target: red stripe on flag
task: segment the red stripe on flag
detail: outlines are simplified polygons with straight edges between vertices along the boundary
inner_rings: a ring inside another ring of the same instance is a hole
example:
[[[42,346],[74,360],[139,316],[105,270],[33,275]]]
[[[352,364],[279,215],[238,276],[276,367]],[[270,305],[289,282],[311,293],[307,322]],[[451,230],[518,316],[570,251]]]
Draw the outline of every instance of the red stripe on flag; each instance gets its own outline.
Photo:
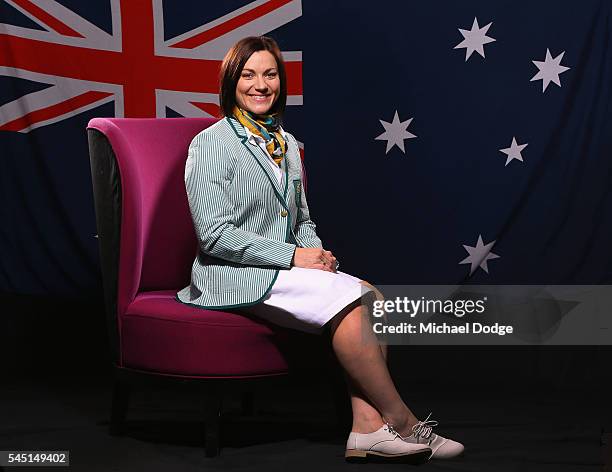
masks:
[[[287,77],[287,93],[290,95],[303,95],[302,69],[303,61],[284,61]]]
[[[151,52],[142,51],[139,55],[120,52],[99,50],[52,43],[0,34],[0,66],[12,67],[29,71],[69,78],[125,85],[129,83],[132,75],[135,79],[134,84],[142,88],[144,82],[155,82],[155,88],[169,90],[214,93],[218,91],[218,77],[220,61],[189,59],[159,56],[153,56]]]
[[[39,7],[31,3],[30,0],[13,0],[13,2],[35,17],[47,26],[58,33],[67,36],[83,38],[85,37]]]
[[[123,68],[122,74],[124,83],[123,92],[124,116],[143,118],[156,116],[156,101],[155,90],[158,83],[157,72],[152,67],[155,60],[153,1],[149,0],[120,0],[122,43],[122,59],[129,62]],[[177,70],[164,71],[164,75],[181,73]]]
[[[269,0],[269,1],[253,9],[248,11],[210,29],[172,45],[172,47],[188,49],[192,49],[221,36],[241,26],[291,2],[291,0]]]
[[[87,92],[85,93],[54,105],[31,112],[17,119],[0,126],[0,131],[20,131],[25,129],[34,124],[50,119],[55,118],[64,114],[95,102],[113,94],[106,92]]]
[[[219,105],[212,103],[190,102],[192,104],[198,108],[199,108],[212,116],[217,117],[221,117],[221,113]]]

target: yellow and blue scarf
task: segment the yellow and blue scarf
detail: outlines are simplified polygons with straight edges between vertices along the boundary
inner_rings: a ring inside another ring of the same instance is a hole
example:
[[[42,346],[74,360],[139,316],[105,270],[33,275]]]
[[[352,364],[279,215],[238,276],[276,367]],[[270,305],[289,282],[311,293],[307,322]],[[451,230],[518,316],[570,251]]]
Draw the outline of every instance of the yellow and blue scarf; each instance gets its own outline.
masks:
[[[262,138],[265,143],[267,151],[279,167],[285,155],[287,145],[285,140],[280,133],[280,121],[277,114],[263,115],[256,115],[249,112],[238,107],[234,107],[233,113],[235,118],[253,134]]]

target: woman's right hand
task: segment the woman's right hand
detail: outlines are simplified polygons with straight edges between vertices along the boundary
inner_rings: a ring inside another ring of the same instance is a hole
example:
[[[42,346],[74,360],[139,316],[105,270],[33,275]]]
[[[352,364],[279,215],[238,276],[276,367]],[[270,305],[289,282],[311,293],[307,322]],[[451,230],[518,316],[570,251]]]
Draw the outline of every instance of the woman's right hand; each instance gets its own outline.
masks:
[[[336,272],[336,259],[330,251],[327,251],[322,248],[305,248],[297,247],[294,254],[293,262],[293,266],[298,267],[316,269],[333,272]]]

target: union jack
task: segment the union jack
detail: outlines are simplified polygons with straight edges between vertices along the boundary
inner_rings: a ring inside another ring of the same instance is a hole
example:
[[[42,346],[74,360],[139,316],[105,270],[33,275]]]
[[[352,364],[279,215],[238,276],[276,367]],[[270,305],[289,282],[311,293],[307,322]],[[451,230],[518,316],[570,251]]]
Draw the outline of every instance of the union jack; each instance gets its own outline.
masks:
[[[218,116],[218,71],[225,52],[240,38],[251,35],[263,35],[301,16],[301,0],[256,0],[219,18],[170,39],[164,39],[163,0],[111,0],[112,34],[108,33],[54,0],[3,0],[42,27],[45,31],[0,23],[0,74],[51,85],[45,89],[27,94],[0,106],[0,130],[25,132],[66,119],[109,102],[114,102],[116,117],[166,117],[166,106],[185,117]],[[283,51],[288,77],[288,105],[303,104],[302,83],[302,51]]]

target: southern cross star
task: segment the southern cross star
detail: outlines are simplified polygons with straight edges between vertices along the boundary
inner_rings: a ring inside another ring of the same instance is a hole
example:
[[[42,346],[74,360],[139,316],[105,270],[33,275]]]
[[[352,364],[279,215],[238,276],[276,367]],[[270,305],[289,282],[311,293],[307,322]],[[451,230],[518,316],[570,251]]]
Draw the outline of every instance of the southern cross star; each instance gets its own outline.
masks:
[[[514,136],[510,148],[500,149],[500,151],[508,156],[506,160],[505,166],[507,166],[511,161],[515,159],[523,162],[523,159],[521,153],[528,145],[528,143],[523,144],[519,145],[517,142]]]
[[[384,132],[374,139],[377,140],[387,140],[386,155],[395,145],[405,154],[404,141],[406,139],[416,138],[417,136],[406,130],[414,118],[411,118],[405,121],[401,122],[399,118],[397,110],[391,123],[379,120],[382,125],[385,129],[385,132]]]
[[[552,82],[561,87],[559,75],[564,72],[565,72],[571,68],[564,66],[560,64],[565,52],[566,51],[561,52],[557,57],[553,58],[548,48],[546,52],[546,57],[544,61],[532,61],[540,71],[530,80],[532,81],[539,80],[543,80],[543,92],[545,92],[549,84]]]
[[[469,59],[474,52],[478,52],[483,58],[485,57],[484,46],[486,44],[496,41],[495,39],[485,35],[492,24],[492,22],[481,28],[479,27],[477,19],[475,17],[471,30],[458,29],[465,39],[453,49],[466,48],[466,55],[465,62]]]
[[[472,275],[478,267],[484,270],[488,275],[488,268],[487,261],[493,259],[499,258],[500,256],[491,252],[492,247],[495,243],[495,241],[485,244],[483,242],[481,235],[479,235],[477,243],[475,247],[463,245],[464,249],[468,252],[469,256],[462,260],[459,264],[471,264],[470,275]]]

